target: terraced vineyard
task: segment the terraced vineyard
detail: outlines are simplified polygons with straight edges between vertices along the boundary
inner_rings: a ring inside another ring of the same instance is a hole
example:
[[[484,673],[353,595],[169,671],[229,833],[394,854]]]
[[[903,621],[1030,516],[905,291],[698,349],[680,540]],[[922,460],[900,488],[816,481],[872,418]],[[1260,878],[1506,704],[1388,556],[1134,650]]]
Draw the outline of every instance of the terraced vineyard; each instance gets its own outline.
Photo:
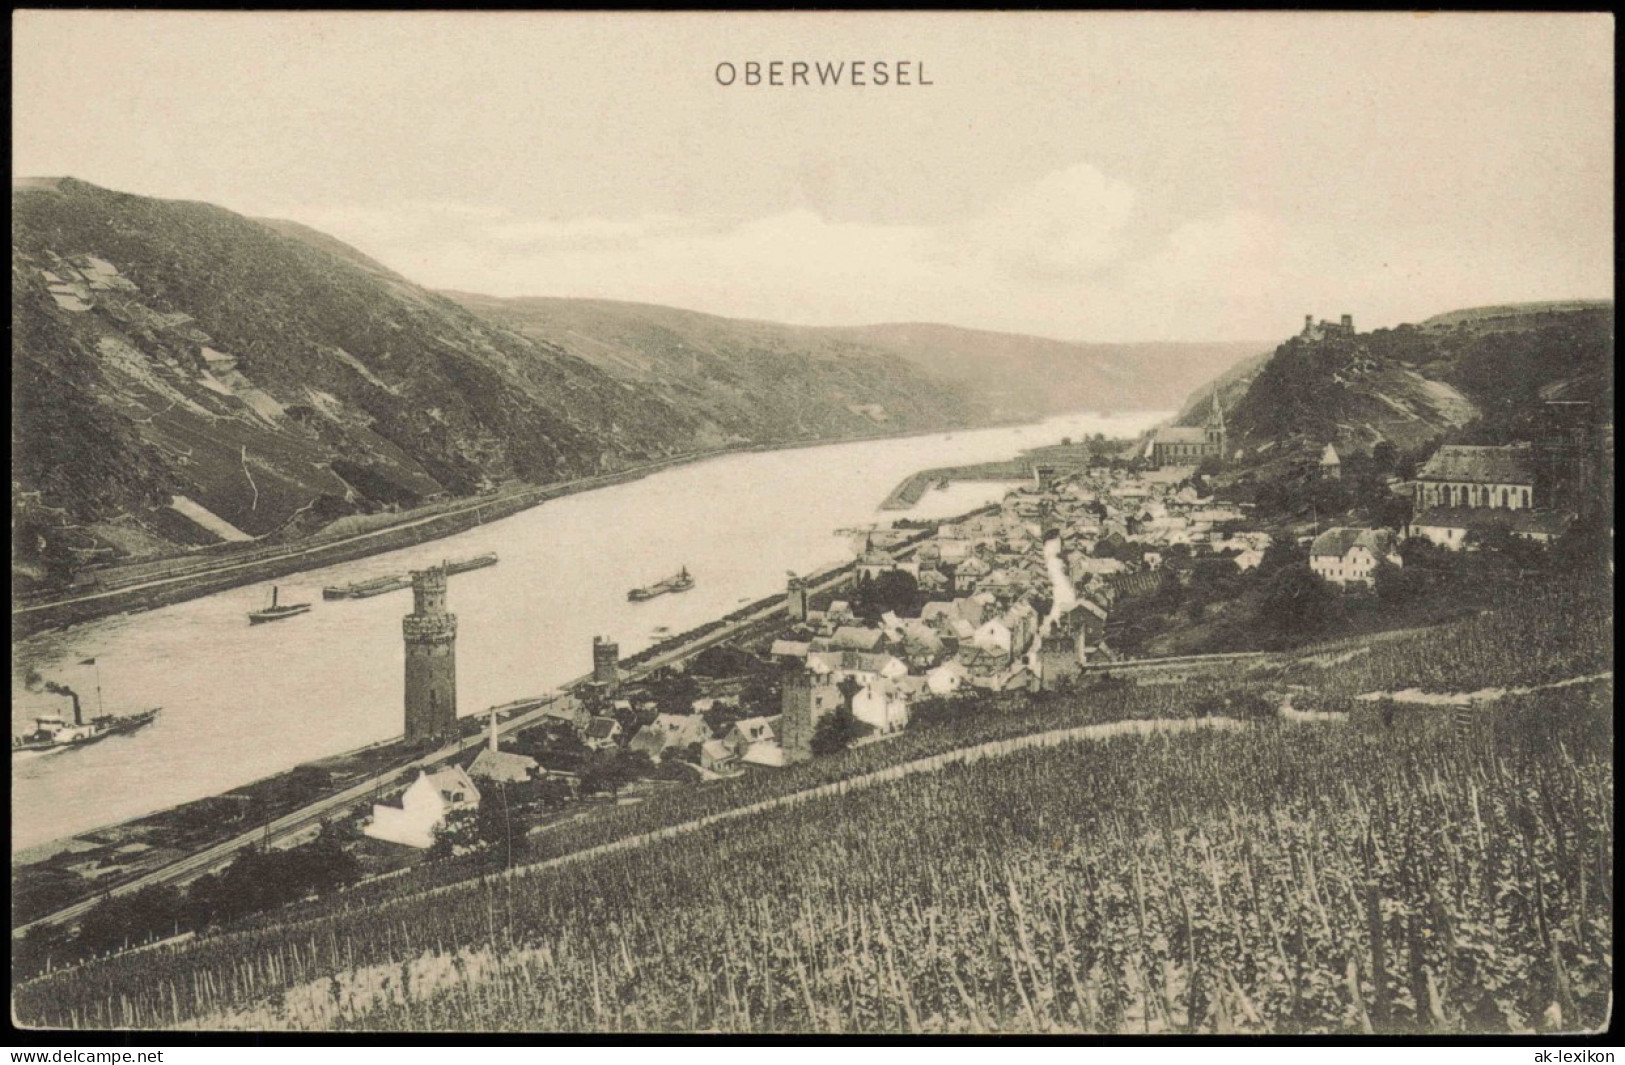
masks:
[[[1257,712],[1266,692],[1292,682],[1337,701],[1348,693],[1418,685],[1446,692],[1611,670],[1612,609],[1606,594],[1554,588],[1544,599],[1410,637],[1315,651],[1296,664],[1248,663],[1210,685],[1099,688],[1043,703],[979,709],[793,771],[702,789],[547,832],[533,859],[557,857],[843,779],[851,785],[589,856],[426,890],[456,867],[366,885],[179,945],[117,957],[15,987],[13,1008],[24,1023],[102,1027],[646,1030],[1452,1032],[1584,1030],[1606,1023],[1612,977],[1612,677],[1501,698],[1480,708],[1465,729],[1448,712],[1404,708],[1388,722],[1366,702],[1345,722],[1296,724],[1259,716],[1230,729],[1089,730],[1055,746],[1010,742],[1014,737],[1115,720]],[[991,742],[993,754],[902,775],[888,769],[922,757]],[[1568,617],[1562,642],[1515,637],[1548,630],[1546,612]]]

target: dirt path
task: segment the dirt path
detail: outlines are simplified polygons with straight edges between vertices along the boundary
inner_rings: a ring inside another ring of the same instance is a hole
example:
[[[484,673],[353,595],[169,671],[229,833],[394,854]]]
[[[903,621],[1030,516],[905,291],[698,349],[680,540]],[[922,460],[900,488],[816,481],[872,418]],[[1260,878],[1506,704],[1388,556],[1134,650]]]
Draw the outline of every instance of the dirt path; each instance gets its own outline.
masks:
[[[1074,727],[985,742],[896,765],[672,825],[497,873],[498,878],[518,877],[697,832],[716,824],[859,790],[926,772],[933,772],[953,764],[969,764],[1031,748],[1050,747],[1082,740],[1108,739],[1123,735],[1145,735],[1158,732],[1185,732],[1203,728],[1236,729],[1247,727],[1243,721],[1219,717],[1171,719],[1138,719]],[[466,881],[442,886],[386,903],[379,907],[441,895],[468,887]]]
[[[1458,707],[1493,702],[1510,695],[1519,695],[1589,683],[1613,677],[1613,672],[1609,670],[1593,674],[1578,676],[1532,686],[1507,688],[1492,687],[1470,692],[1435,693],[1412,688],[1388,692],[1377,691],[1364,693],[1356,697],[1359,701],[1370,702],[1388,699],[1401,703],[1445,707]]]

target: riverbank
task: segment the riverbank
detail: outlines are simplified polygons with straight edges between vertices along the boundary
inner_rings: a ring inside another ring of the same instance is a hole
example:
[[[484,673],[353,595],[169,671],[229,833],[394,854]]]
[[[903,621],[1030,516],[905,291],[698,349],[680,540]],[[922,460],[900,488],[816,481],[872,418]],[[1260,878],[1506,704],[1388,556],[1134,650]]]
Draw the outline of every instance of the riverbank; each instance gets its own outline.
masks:
[[[1102,444],[1066,443],[1023,450],[1017,458],[976,464],[940,467],[915,472],[898,484],[879,507],[883,510],[906,510],[912,508],[933,488],[945,488],[954,483],[973,481],[1033,481],[1037,468],[1054,467],[1068,471],[1084,469],[1097,448],[1103,454],[1115,453],[1129,442],[1111,441]]]
[[[12,642],[52,629],[58,629],[118,614],[146,611],[238,587],[376,555],[443,538],[525,511],[554,499],[635,481],[670,469],[736,454],[804,449],[831,445],[921,437],[965,427],[941,427],[866,434],[838,439],[743,444],[687,453],[620,471],[546,485],[516,487],[485,496],[433,504],[400,513],[388,525],[358,533],[328,537],[320,534],[293,544],[230,549],[210,557],[191,556],[110,568],[97,573],[93,585],[62,599],[12,604]],[[1004,422],[975,427],[979,430],[1026,423]]]
[[[106,893],[123,894],[152,883],[179,883],[222,863],[244,845],[282,847],[298,841],[320,822],[365,802],[377,802],[404,784],[409,770],[443,766],[484,742],[484,726],[494,710],[501,734],[514,734],[538,723],[555,699],[575,697],[589,682],[589,674],[562,684],[557,692],[511,701],[459,719],[460,739],[435,752],[409,747],[397,738],[313,760],[217,795],[84,832],[12,855],[13,934],[38,921],[63,919]],[[757,637],[786,623],[784,593],[773,593],[655,644],[620,661],[624,680],[634,682],[724,642]],[[855,563],[843,562],[806,577],[810,592],[821,595],[850,579]],[[991,509],[985,506],[956,517],[927,522],[896,546],[900,558],[908,556],[944,522],[961,521]]]

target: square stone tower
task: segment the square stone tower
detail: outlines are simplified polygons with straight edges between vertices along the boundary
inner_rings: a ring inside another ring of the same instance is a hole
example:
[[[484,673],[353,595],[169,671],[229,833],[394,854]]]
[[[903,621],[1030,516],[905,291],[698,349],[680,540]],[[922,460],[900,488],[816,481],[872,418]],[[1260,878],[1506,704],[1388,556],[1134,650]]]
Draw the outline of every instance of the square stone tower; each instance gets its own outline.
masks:
[[[809,760],[812,756],[812,741],[818,721],[841,704],[842,694],[828,674],[802,669],[791,673],[785,678],[782,693],[782,713],[779,729],[779,741],[787,764]]]
[[[457,618],[446,610],[447,573],[444,566],[412,572],[414,611],[402,619],[405,645],[405,737],[408,744],[443,739],[455,733],[457,716],[455,654]]]

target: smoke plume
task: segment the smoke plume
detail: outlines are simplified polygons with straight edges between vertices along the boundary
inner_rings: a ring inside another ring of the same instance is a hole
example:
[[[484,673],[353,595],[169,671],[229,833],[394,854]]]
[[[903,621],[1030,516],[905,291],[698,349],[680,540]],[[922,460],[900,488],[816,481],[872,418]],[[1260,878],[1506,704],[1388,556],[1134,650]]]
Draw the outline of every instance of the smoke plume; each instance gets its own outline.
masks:
[[[1040,635],[1047,634],[1056,620],[1078,603],[1076,592],[1067,574],[1065,564],[1061,556],[1060,534],[1058,529],[1050,529],[1045,535],[1043,550],[1047,570],[1051,580],[1053,595],[1051,610],[1041,626]]]
[[[67,686],[53,681],[45,681],[43,685],[45,691],[69,697],[73,700],[75,724],[82,724],[80,697],[74,690]]]

